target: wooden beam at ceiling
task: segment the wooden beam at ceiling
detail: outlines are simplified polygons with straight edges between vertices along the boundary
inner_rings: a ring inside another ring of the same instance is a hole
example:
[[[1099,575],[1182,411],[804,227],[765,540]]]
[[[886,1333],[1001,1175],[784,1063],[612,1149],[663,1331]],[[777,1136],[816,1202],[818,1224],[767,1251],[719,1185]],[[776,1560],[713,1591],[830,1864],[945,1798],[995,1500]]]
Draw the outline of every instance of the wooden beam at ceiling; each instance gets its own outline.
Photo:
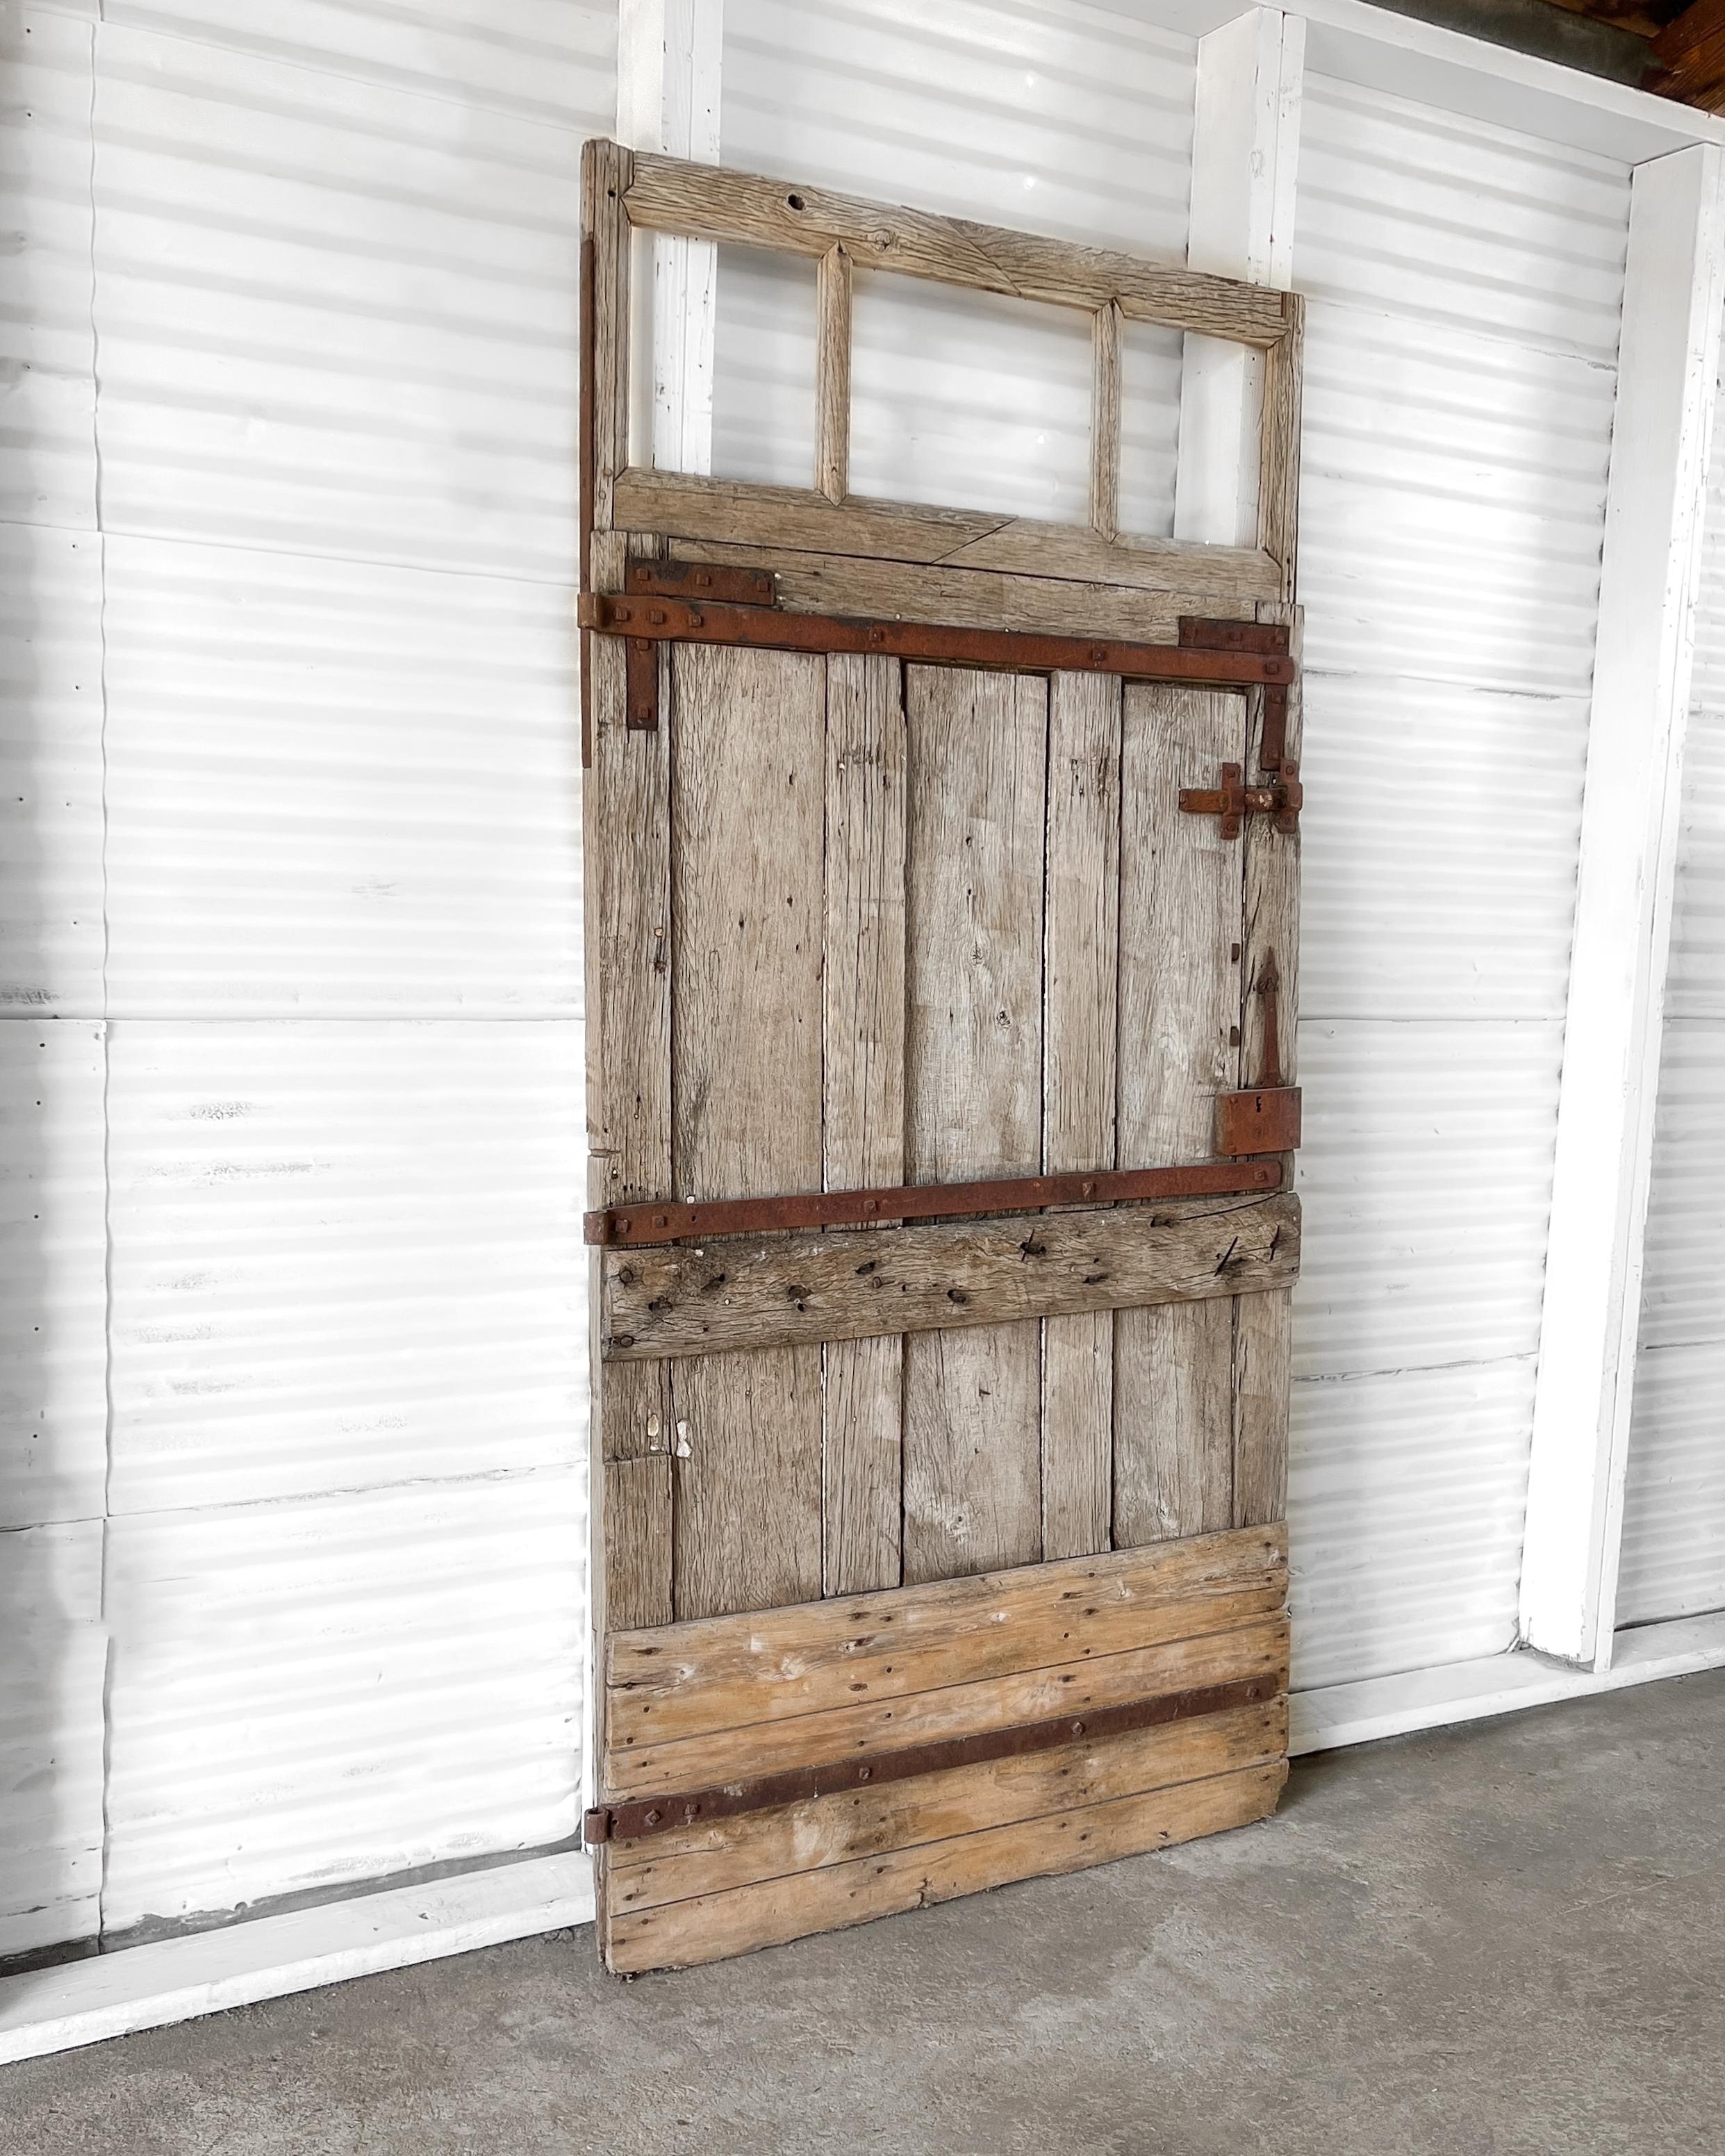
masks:
[[[1696,0],[1654,37],[1650,50],[1660,72],[1649,79],[1648,86],[1660,94],[1712,111],[1725,110],[1725,0]]]

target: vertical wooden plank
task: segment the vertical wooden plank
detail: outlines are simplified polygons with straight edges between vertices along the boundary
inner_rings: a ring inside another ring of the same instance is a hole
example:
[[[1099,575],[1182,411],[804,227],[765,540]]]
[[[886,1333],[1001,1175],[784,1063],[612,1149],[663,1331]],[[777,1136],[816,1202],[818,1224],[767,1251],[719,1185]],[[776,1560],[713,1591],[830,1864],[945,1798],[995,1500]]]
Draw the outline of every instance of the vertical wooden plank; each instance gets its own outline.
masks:
[[[848,492],[850,418],[850,363],[852,331],[852,267],[850,256],[842,246],[835,246],[821,258],[817,271],[816,384],[816,487],[831,501],[840,503]]]
[[[905,671],[907,726],[907,1175],[919,1183],[1035,1171],[1041,1148],[1041,977],[1047,689],[1041,678],[911,666]],[[903,1577],[912,1583],[1032,1562],[1040,1555],[1040,1326],[1033,1322],[911,1337],[906,1342]]]
[[[679,644],[671,667],[672,976],[675,984],[672,1125],[675,1192],[687,1200],[819,1188],[822,1168],[821,1096],[824,663],[819,657]],[[820,1592],[821,1353],[810,1347],[694,1358],[674,1371],[675,1600],[680,1620],[817,1599]]]
[[[1291,1351],[1291,1293],[1276,1291],[1235,1298],[1233,1521],[1238,1526],[1264,1526],[1285,1517]],[[1300,838],[1276,832],[1268,819],[1250,819],[1244,834],[1245,925],[1241,984],[1243,993],[1241,1082],[1247,1085],[1265,1075],[1264,1000],[1252,990],[1272,959],[1277,977],[1278,1055],[1282,1081],[1291,1085],[1297,1081],[1297,1049]],[[1288,697],[1285,757],[1297,765],[1302,741],[1301,680],[1296,678]],[[1302,657],[1302,622],[1297,609],[1283,606],[1260,608],[1262,617],[1289,623],[1293,657]],[[1260,769],[1261,698],[1251,698],[1250,762],[1255,773]],[[1283,1158],[1284,1178],[1292,1188],[1296,1159],[1291,1154]]]
[[[1122,689],[1117,680],[1056,673],[1050,680],[1045,886],[1043,1147],[1045,1172],[1078,1171],[1114,1163],[1115,1150]],[[1042,1555],[1053,1558],[1096,1553],[1111,1547],[1113,1316],[1101,1312],[1046,1319],[1043,1327]]]
[[[1258,544],[1281,565],[1283,600],[1291,604],[1296,588],[1301,409],[1304,300],[1289,291],[1281,295],[1288,326],[1281,340],[1266,352],[1261,422]]]
[[[1111,541],[1118,536],[1118,495],[1122,420],[1121,312],[1113,303],[1098,310],[1093,316],[1093,362],[1091,448],[1090,516],[1093,528]]]
[[[841,654],[828,660],[826,757],[826,952],[824,980],[824,1157],[827,1188],[901,1183],[905,1171],[905,823],[906,739],[901,666],[893,660]],[[824,1350],[823,1591],[835,1595],[898,1585],[901,1574],[902,1342],[894,1335],[827,1344]]]
[[[583,213],[584,233],[593,240],[593,473],[592,522],[594,531],[608,532],[613,527],[613,495],[615,477],[628,464],[629,413],[629,228],[622,201],[634,169],[631,152],[613,141],[589,138],[583,148]]]
[[[1214,1096],[1238,1084],[1243,890],[1242,844],[1221,839],[1219,819],[1181,814],[1177,800],[1182,786],[1214,786],[1221,763],[1245,762],[1245,703],[1241,695],[1162,685],[1128,685],[1123,700],[1118,1159],[1123,1167],[1204,1159],[1213,1152]],[[1114,1543],[1118,1548],[1229,1526],[1232,1513],[1233,1391],[1232,1305],[1223,1301],[1118,1312],[1115,1334]]]

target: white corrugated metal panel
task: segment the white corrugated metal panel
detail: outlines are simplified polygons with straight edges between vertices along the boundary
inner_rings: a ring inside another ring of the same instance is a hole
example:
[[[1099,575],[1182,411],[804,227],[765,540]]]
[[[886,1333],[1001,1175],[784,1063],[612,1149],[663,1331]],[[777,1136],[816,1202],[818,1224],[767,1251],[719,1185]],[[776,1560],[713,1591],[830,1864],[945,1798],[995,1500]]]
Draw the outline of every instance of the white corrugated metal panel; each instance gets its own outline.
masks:
[[[13,7],[0,18],[0,63],[7,90],[0,115],[0,197],[4,202],[8,244],[0,254],[0,518],[92,530],[95,524],[90,121],[92,63],[92,25],[42,8]]]
[[[177,34],[105,25],[100,33],[95,116],[95,317],[100,341],[104,525],[115,531],[572,582],[575,570],[575,398],[579,144],[583,130],[608,124],[609,73],[588,69],[588,97],[555,127],[467,97],[453,75],[434,97]],[[591,9],[568,8],[571,31],[589,29]],[[522,52],[519,80],[534,83],[532,54]]]
[[[1563,1020],[1577,874],[1577,839],[1586,754],[1588,705],[1584,696],[1522,694],[1404,675],[1329,672],[1307,675],[1303,777],[1301,1009],[1307,1018],[1328,1021],[1394,1017]]]
[[[92,1520],[0,1532],[0,1958],[92,1936],[98,1928],[103,1838],[103,1689],[107,1646],[100,1622],[102,1524]]]
[[[961,215],[1183,260],[1186,238],[1196,54],[1194,40],[1069,0],[965,0],[933,13],[908,0],[793,5],[793,0],[726,0],[723,147],[726,162]],[[857,492],[1081,519],[1086,499],[1090,366],[1087,323],[1056,311],[860,275],[857,285],[851,480]],[[715,367],[714,468],[742,476],[809,483],[813,290],[805,275],[726,249],[721,261]],[[1171,525],[1180,360],[1178,336],[1148,331],[1129,340],[1122,513],[1132,528],[1164,532]]]
[[[1725,1337],[1642,1348],[1638,1358],[1626,1489],[1618,1605],[1619,1622],[1630,1625],[1671,1619],[1725,1608]]]
[[[1561,1025],[1550,1022],[1478,1022],[1470,1025],[1383,1020],[1328,1025],[1301,1021],[1300,1075],[1306,1101],[1306,1137],[1299,1168],[1304,1217],[1301,1281],[1296,1293],[1296,1373],[1301,1377],[1378,1373],[1529,1356],[1538,1349],[1551,1163],[1548,1131],[1561,1055]]]
[[[110,1928],[225,1911],[258,1899],[570,1836],[577,1827],[581,1653],[578,1574],[584,1499],[576,1471],[558,1469],[260,1505],[216,1506],[116,1519],[110,1527],[106,1604],[115,1635],[105,1922]]]
[[[113,1463],[110,1504],[116,1514],[171,1510],[574,1464],[584,1456],[586,1325],[580,1027],[569,1023],[213,1023],[193,1026],[120,1021],[110,1029]]]
[[[100,1017],[103,1006],[101,540],[95,534],[44,524],[0,524],[0,1013]]]
[[[1667,997],[1648,1214],[1639,1355],[1626,1473],[1618,1614],[1620,1623],[1650,1622],[1725,1607],[1725,1262],[1718,1229],[1725,1211],[1725,1129],[1720,1114],[1725,1058],[1725,415],[1714,424],[1697,611],[1691,715],[1686,743]]]
[[[1301,1689],[1503,1651],[1513,1645],[1526,1486],[1526,1432],[1532,1414],[1535,1360],[1532,1357],[1296,1383],[1293,1388],[1290,1491],[1293,1683]]]
[[[95,1517],[102,1512],[106,1450],[104,1174],[104,1045],[99,1024],[0,1019],[0,1529]]]
[[[1300,1169],[1308,1213],[1291,1485],[1300,1681],[1322,1683],[1486,1654],[1512,1644],[1560,1064],[1629,198],[1627,168],[1356,86],[1308,75],[1305,90],[1294,282],[1309,298],[1301,565],[1308,665],[1301,1040],[1310,1138]]]
[[[114,1169],[110,1928],[567,1835],[578,1787],[584,1426],[576,720],[568,622],[575,551],[577,174],[583,134],[613,123],[615,11],[608,0],[301,1],[263,14],[239,0],[110,0],[8,21],[0,170],[23,240],[0,266],[0,362],[13,365],[0,444],[0,513],[44,528],[1,532],[8,873],[0,874],[0,984],[28,1012],[3,1031],[55,1035],[74,1078],[37,1096],[2,1040],[24,1131],[1,1263],[42,1300],[14,1295],[3,1497],[28,1520],[105,1505],[103,1044],[39,1013],[126,1014],[105,1102]],[[69,1691],[56,1636],[8,1644],[0,1742],[8,1787],[67,1751],[100,1758],[101,1635]],[[0,1953],[91,1928],[100,1789],[0,1881]]]
[[[572,606],[559,586],[156,541],[110,539],[107,543],[110,1009],[117,1014],[569,1014],[579,1010],[579,782]]]

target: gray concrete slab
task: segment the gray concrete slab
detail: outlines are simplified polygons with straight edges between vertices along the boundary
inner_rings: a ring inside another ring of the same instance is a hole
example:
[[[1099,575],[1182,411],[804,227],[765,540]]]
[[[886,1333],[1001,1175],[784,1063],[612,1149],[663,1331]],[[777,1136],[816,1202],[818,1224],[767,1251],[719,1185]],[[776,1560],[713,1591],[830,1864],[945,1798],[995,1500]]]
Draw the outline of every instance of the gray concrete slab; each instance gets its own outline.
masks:
[[[403,2156],[881,2152],[881,2156],[1394,2156],[1429,2150],[1489,2156],[1720,2156],[1725,2132],[1725,1672],[1297,1763],[1281,1814],[1260,1827],[1086,1874],[1029,1884],[701,1971],[619,1984],[596,1970],[589,1932],[530,1941],[0,2071],[0,2145],[9,2156]]]

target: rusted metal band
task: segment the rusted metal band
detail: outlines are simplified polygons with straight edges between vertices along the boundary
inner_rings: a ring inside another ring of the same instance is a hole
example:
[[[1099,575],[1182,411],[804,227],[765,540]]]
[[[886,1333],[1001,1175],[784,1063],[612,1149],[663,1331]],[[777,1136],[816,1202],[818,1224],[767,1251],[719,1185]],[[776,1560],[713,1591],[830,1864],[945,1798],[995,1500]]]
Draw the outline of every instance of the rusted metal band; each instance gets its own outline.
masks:
[[[1100,1741],[1135,1731],[1268,1702],[1279,1696],[1280,1679],[1267,1675],[994,1729],[806,1768],[794,1769],[691,1792],[649,1797],[593,1809],[585,1815],[583,1836],[588,1846],[614,1840],[634,1841],[747,1814],[981,1763],[1040,1753],[1081,1741]]]
[[[1209,648],[803,613],[715,601],[698,604],[669,598],[583,593],[577,615],[581,626],[603,634],[819,654],[870,653],[959,665],[1101,673],[1132,679],[1193,682],[1242,688],[1291,682],[1296,663],[1282,654]]]
[[[1023,1212],[1064,1206],[1134,1202],[1178,1197],[1268,1194],[1281,1188],[1280,1163],[1223,1160],[1183,1166],[802,1194],[694,1204],[649,1202],[593,1210],[584,1215],[585,1240],[599,1246],[644,1247],[697,1236],[713,1237],[834,1225],[856,1225]]]

